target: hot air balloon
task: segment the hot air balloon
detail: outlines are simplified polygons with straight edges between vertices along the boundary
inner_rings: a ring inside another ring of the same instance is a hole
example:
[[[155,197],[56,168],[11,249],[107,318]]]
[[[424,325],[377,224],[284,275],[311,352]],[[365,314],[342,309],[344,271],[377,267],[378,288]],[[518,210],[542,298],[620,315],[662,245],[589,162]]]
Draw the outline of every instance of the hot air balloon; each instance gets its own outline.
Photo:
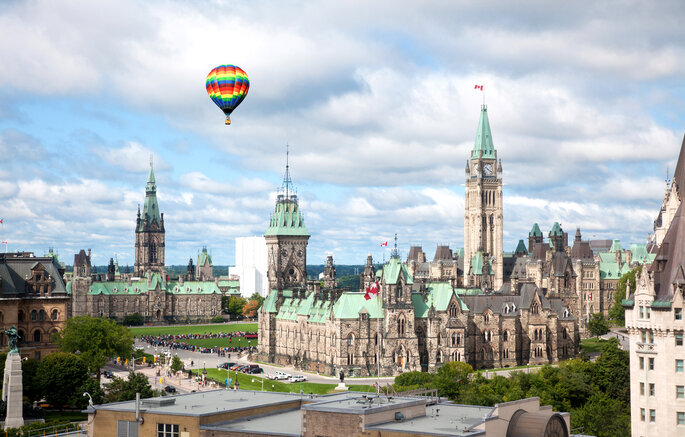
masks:
[[[233,111],[245,98],[249,89],[249,80],[247,74],[240,68],[236,66],[235,65],[221,65],[211,70],[206,79],[206,89],[210,97],[214,102],[226,115],[225,125],[231,125],[230,115]]]

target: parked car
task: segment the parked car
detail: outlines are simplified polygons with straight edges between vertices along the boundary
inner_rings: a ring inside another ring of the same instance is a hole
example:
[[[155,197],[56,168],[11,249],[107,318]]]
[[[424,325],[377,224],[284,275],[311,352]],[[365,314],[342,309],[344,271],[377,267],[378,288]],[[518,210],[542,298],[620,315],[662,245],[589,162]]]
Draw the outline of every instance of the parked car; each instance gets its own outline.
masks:
[[[231,369],[229,370],[235,371],[240,367],[244,366],[241,364],[235,364],[229,368]]]
[[[294,375],[289,378],[289,382],[293,383],[294,382],[302,382],[307,380],[307,378],[303,375]]]
[[[168,393],[176,393],[176,390],[174,386],[168,385],[164,387],[164,391]]]
[[[292,375],[289,374],[284,372],[278,371],[277,371],[274,376],[274,379],[279,380],[288,380]]]
[[[252,367],[245,373],[255,374],[259,374],[263,372],[263,369],[259,367]]]
[[[114,377],[113,373],[111,371],[107,370],[106,370],[104,371],[103,372],[103,376],[106,378],[110,379]]]
[[[219,369],[228,369],[237,364],[233,362],[225,362],[220,364],[216,367]]]

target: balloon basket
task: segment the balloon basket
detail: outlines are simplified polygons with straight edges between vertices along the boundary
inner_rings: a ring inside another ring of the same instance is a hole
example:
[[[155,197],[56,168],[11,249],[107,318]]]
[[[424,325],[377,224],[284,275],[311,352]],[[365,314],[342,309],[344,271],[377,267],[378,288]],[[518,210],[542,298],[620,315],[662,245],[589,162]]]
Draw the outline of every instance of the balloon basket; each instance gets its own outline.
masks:
[[[230,117],[227,116],[225,121],[225,125],[231,125],[231,122]]]

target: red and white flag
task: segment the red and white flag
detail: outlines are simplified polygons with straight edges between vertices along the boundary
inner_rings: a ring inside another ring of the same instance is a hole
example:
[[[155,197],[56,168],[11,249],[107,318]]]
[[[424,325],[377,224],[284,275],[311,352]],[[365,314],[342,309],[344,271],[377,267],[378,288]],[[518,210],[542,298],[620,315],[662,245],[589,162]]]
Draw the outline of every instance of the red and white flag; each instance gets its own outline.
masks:
[[[370,299],[378,296],[379,292],[379,286],[378,282],[373,282],[370,286],[366,288],[365,298],[366,300],[370,300]]]
[[[477,89],[483,91],[483,85],[475,85],[474,89]]]
[[[384,243],[383,241],[380,245],[381,247],[385,247],[383,246],[387,247],[388,246],[388,242],[386,241]]]
[[[8,242],[6,241],[1,241],[0,244],[8,244]]]
[[[0,218],[0,224],[4,224],[4,222],[3,218]]]

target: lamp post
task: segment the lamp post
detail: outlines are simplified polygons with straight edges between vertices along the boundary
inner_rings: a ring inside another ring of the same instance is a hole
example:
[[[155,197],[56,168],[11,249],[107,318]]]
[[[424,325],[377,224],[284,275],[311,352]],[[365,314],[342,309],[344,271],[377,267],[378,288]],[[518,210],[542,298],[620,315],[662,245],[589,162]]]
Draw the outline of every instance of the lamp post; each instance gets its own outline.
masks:
[[[264,389],[264,380],[262,377],[261,382],[261,386],[262,384],[261,390],[263,393]],[[255,381],[255,380],[253,377],[252,380],[253,384]]]

